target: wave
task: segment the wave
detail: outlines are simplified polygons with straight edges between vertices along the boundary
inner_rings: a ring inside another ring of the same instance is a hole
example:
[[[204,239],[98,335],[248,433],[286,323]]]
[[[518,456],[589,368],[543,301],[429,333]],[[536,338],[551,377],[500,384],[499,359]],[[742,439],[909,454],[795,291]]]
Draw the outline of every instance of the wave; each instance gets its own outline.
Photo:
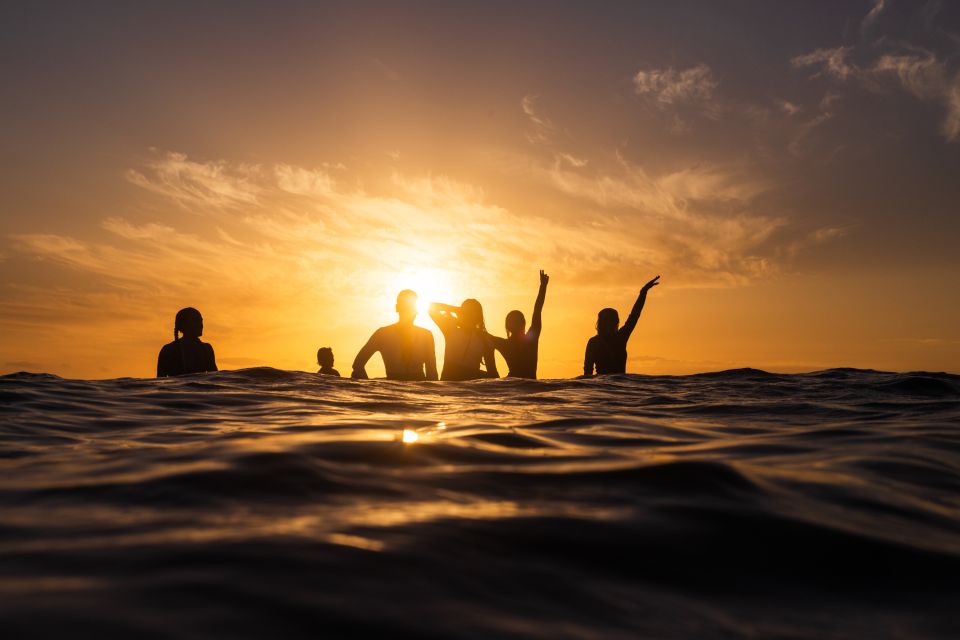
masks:
[[[683,376],[618,375],[585,380],[488,380],[458,383],[355,381],[261,367],[168,379],[69,380],[46,374],[17,373],[0,377],[0,621],[11,636],[132,635],[316,636],[408,635],[427,637],[954,637],[960,562],[960,376],[943,373],[834,369],[795,375],[743,369]]]

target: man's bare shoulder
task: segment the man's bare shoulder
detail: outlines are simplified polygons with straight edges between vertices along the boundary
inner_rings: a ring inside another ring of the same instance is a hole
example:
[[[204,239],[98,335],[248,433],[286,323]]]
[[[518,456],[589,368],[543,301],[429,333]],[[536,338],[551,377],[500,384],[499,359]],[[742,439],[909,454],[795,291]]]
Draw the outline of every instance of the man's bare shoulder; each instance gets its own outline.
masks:
[[[428,339],[432,341],[433,339],[433,333],[428,329],[418,326],[414,326],[415,334],[425,340]]]

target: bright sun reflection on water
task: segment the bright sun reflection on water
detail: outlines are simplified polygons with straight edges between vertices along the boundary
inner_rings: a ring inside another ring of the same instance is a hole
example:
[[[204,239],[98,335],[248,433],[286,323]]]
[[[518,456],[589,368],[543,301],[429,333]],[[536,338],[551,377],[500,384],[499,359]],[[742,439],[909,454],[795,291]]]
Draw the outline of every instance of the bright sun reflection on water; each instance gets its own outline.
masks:
[[[407,443],[414,443],[418,441],[419,437],[416,431],[404,429],[402,433],[402,442]]]

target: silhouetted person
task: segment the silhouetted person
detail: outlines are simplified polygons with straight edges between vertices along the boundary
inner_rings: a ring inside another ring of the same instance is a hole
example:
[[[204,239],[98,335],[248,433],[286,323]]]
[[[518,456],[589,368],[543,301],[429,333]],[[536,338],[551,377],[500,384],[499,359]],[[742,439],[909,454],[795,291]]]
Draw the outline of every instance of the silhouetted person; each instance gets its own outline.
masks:
[[[182,309],[176,314],[174,332],[174,341],[163,346],[158,356],[157,369],[157,377],[162,377],[213,371],[218,370],[212,345],[200,341],[203,331],[203,320],[199,311],[191,307]]]
[[[508,376],[515,377],[536,379],[539,339],[542,328],[542,313],[549,276],[541,269],[539,290],[535,303],[529,331],[526,331],[525,317],[521,311],[513,310],[508,313],[505,320],[506,339],[495,336],[490,336],[496,349],[500,351],[509,366]]]
[[[583,376],[594,376],[594,366],[597,374],[625,373],[627,357],[626,345],[638,321],[644,306],[648,291],[653,287],[659,285],[659,275],[644,285],[625,323],[619,328],[619,314],[614,308],[605,308],[599,312],[596,326],[597,334],[588,341],[584,360]]]
[[[429,330],[413,325],[417,313],[417,294],[410,290],[404,290],[397,295],[396,310],[400,318],[397,323],[378,329],[358,353],[353,363],[352,378],[368,378],[364,367],[374,353],[379,351],[383,360],[387,379],[412,381],[425,380],[437,380],[436,359],[433,335]]]
[[[459,308],[440,303],[431,303],[429,311],[430,316],[441,330],[445,338],[444,362],[441,380],[450,381],[469,380],[488,377],[499,378],[495,361],[493,343],[485,329],[482,307],[476,299],[466,299]],[[485,370],[480,368],[485,365]]]
[[[332,349],[329,347],[321,347],[317,352],[317,361],[320,368],[318,374],[340,377],[340,373],[335,369],[333,368],[334,362],[334,355]]]

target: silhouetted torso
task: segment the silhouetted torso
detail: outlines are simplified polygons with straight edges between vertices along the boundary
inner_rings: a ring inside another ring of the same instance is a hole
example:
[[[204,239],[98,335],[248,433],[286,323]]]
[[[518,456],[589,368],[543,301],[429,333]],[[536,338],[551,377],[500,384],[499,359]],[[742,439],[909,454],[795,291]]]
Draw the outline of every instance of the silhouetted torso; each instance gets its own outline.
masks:
[[[157,376],[162,377],[204,372],[216,371],[218,370],[212,345],[203,342],[196,338],[189,338],[185,337],[164,345],[159,353],[157,367]]]
[[[331,367],[330,368],[322,367],[316,373],[323,375],[333,376],[336,377],[340,377],[339,371]]]
[[[357,362],[366,363],[373,353],[379,351],[383,359],[387,378],[394,380],[419,381],[428,379],[431,369],[435,380],[435,352],[433,335],[429,330],[410,324],[398,323],[377,329],[357,356]]]
[[[439,325],[445,337],[444,365],[441,375],[441,380],[455,381],[469,380],[489,377],[481,368],[481,362],[484,356],[492,357],[493,344],[489,337],[477,330],[463,329],[457,326],[451,321]]]
[[[524,335],[519,337],[503,338],[491,336],[494,345],[502,354],[508,365],[508,376],[514,377],[535,379],[537,375],[539,332],[532,328]]]
[[[626,373],[627,354],[626,345],[631,332],[625,332],[622,327],[614,336],[608,337],[596,335],[589,339],[586,350],[584,369],[585,375],[592,375],[592,370],[595,365],[597,374],[605,374]]]

